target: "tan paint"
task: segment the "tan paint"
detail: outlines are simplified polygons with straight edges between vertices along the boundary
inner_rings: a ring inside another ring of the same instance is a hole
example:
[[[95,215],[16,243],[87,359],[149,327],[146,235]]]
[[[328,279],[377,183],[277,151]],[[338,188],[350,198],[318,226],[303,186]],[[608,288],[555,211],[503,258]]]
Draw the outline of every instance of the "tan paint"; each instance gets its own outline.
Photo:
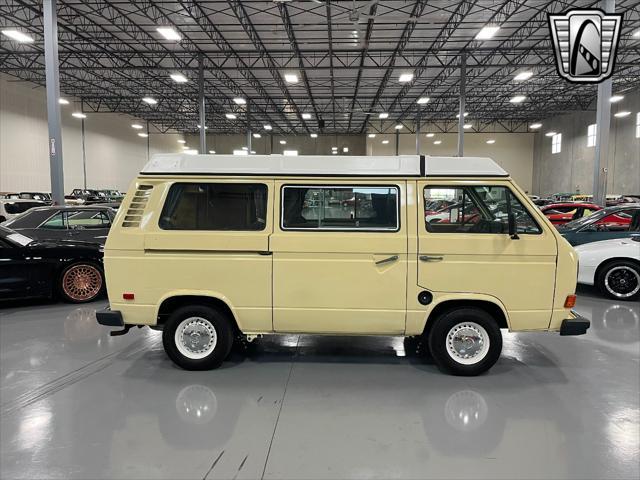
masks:
[[[251,334],[281,332],[361,334],[416,335],[423,331],[433,308],[445,301],[472,300],[491,302],[503,311],[510,330],[559,330],[561,320],[570,316],[563,305],[565,298],[575,290],[577,267],[575,252],[511,179],[415,178],[288,178],[199,176],[161,177],[142,176],[133,183],[118,213],[106,244],[105,261],[108,292],[112,310],[121,310],[126,324],[156,325],[161,302],[174,296],[193,295],[218,299],[229,306],[241,330]],[[287,231],[280,228],[280,188],[288,184],[319,185],[385,185],[398,187],[400,198],[400,227],[397,232]],[[474,184],[505,185],[519,198],[542,228],[541,235],[521,235],[519,240],[496,234],[436,234],[426,232],[423,215],[423,190],[425,186],[449,186]],[[160,230],[158,221],[167,192],[173,182],[262,182],[268,186],[267,228],[259,232],[200,231],[194,232]],[[122,223],[136,188],[141,185],[154,185],[140,227],[124,228]],[[434,300],[428,307],[418,303],[417,296],[424,289],[431,290]],[[417,257],[427,254],[443,256],[440,262],[420,262]],[[121,300],[124,292],[135,292],[135,301]],[[381,265],[375,262],[397,255],[398,260]]]

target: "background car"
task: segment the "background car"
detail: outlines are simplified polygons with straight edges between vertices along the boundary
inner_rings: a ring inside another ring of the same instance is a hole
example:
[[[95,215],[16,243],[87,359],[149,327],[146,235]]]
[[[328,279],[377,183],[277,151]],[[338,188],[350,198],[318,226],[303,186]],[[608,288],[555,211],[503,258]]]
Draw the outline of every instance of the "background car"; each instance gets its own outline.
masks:
[[[597,286],[604,295],[617,300],[635,300],[640,298],[640,233],[629,238],[600,241],[577,246],[575,250],[578,254],[579,263],[578,283]]]
[[[553,203],[540,207],[540,209],[551,222],[553,225],[561,225],[580,218],[590,215],[594,212],[603,209],[599,205],[588,202],[565,202],[563,203]]]
[[[41,201],[47,204],[51,204],[53,203],[51,194],[44,192],[19,192],[19,198],[24,199]]]
[[[41,201],[17,199],[0,199],[0,223],[13,219],[30,209],[37,207],[46,205],[46,203]]]
[[[8,300],[38,297],[54,297],[59,295],[66,301],[74,303],[82,303],[94,300],[104,292],[104,277],[102,261],[102,248],[97,245],[79,242],[61,241],[51,241],[41,242],[7,228],[0,226],[0,263],[2,270],[0,277],[0,300]]]
[[[70,195],[65,195],[65,202],[73,204],[88,204],[107,201],[106,197],[104,195],[100,195],[97,190],[87,189],[78,189],[73,190]]]
[[[100,244],[104,245],[116,212],[112,207],[91,205],[89,206],[56,206],[35,208],[7,223],[6,226],[18,232],[39,240],[76,240]]]
[[[569,243],[574,246],[587,243],[617,238],[622,238],[629,237],[630,232],[636,232],[640,231],[640,204],[623,204],[615,206],[609,207],[600,210],[587,217],[572,221],[563,225],[558,226],[558,230]]]

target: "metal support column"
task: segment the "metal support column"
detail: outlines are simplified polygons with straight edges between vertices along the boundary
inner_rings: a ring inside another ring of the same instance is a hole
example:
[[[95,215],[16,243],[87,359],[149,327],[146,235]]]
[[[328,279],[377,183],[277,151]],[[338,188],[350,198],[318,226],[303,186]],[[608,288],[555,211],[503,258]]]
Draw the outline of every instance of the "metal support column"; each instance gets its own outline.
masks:
[[[150,159],[150,123],[147,119],[146,124],[146,130],[147,138],[146,136],[147,150],[147,163]]]
[[[199,153],[203,154],[207,153],[206,148],[206,118],[205,105],[204,82],[204,63],[202,54],[200,54],[198,59],[199,73],[198,79],[199,95],[199,125],[200,123],[199,132]]]
[[[612,91],[612,79],[610,78],[598,84],[597,97],[596,128],[596,139],[594,165],[593,180],[593,202],[601,206],[606,207],[607,179],[609,156],[609,144],[611,113],[611,108],[610,99]],[[615,9],[615,0],[603,0],[600,6],[607,13],[613,13]]]
[[[399,155],[399,142],[400,134],[399,129],[396,129],[395,132],[395,154],[396,156]]]
[[[83,188],[87,190],[87,182],[86,159],[85,136],[85,120],[83,117],[81,120],[81,142],[82,152],[83,174]],[[81,112],[84,112],[83,103],[81,101]]]
[[[465,110],[466,80],[466,53],[461,53],[460,74],[460,91],[459,110],[458,133],[458,156],[462,158],[464,151],[464,127],[465,121],[464,114]]]
[[[250,102],[247,98],[246,105],[247,127],[247,140],[248,154],[251,155],[252,149],[252,134],[251,130],[250,109]]]
[[[61,118],[59,100],[60,95],[59,86],[57,22],[56,0],[43,0],[44,26],[45,67],[46,85],[47,111],[49,140],[48,148],[50,160],[50,174],[52,199],[55,204],[64,205],[64,199],[63,151],[61,133]]]
[[[420,153],[420,133],[421,125],[420,127],[421,117],[421,110],[420,105],[418,105],[418,109],[416,123],[416,127],[415,125],[416,130],[415,132],[416,136],[415,140],[416,144],[416,154],[419,155]]]

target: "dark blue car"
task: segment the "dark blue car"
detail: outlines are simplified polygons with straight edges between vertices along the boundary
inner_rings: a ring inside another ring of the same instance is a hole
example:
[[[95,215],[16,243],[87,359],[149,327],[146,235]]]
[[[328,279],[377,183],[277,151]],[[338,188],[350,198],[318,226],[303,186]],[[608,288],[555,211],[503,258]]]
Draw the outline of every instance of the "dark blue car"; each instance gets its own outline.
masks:
[[[632,232],[640,232],[640,204],[633,204],[627,203],[606,208],[598,211],[588,216],[569,222],[564,225],[558,227],[558,230],[569,243],[574,246],[587,243],[604,240],[629,237]]]

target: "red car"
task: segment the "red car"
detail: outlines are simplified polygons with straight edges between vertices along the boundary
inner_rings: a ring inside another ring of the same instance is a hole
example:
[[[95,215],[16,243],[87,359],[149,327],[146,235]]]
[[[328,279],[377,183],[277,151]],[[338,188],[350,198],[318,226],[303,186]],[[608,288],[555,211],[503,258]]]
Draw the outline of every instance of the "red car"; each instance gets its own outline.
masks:
[[[603,208],[591,202],[567,202],[563,203],[555,203],[543,206],[540,209],[553,225],[562,225],[576,219],[588,216],[596,211],[600,210]]]

